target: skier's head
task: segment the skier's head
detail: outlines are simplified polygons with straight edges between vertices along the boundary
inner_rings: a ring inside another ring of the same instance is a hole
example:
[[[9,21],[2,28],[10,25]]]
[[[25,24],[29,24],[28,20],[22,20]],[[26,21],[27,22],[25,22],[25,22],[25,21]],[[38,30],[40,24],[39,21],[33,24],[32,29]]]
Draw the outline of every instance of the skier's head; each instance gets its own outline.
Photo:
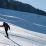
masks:
[[[4,24],[6,23],[4,22],[3,22]]]

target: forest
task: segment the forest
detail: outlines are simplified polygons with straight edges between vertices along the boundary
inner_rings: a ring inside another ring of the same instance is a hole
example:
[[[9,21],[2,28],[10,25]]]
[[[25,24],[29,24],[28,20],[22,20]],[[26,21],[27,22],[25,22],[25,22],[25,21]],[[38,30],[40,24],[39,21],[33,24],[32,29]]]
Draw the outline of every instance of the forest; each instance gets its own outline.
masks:
[[[3,8],[13,10],[25,12],[33,13],[46,16],[46,12],[42,10],[38,9],[37,9],[31,5],[27,4],[14,0],[0,0],[0,8]]]

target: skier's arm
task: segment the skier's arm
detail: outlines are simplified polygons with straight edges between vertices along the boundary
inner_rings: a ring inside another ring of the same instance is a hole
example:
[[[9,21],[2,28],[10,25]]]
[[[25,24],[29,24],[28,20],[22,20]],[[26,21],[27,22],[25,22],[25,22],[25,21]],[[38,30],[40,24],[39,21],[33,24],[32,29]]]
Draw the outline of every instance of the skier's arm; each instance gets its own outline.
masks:
[[[1,27],[5,26],[3,25],[5,24],[1,25],[0,26]]]
[[[9,29],[10,31],[10,27],[9,25]]]

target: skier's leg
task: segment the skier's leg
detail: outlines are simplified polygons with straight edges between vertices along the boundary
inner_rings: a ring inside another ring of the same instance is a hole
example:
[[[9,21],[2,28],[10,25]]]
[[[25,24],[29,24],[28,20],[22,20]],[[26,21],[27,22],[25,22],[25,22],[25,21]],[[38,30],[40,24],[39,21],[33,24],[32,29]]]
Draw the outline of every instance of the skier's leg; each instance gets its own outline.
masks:
[[[8,38],[8,31],[9,30],[5,29],[6,35]]]

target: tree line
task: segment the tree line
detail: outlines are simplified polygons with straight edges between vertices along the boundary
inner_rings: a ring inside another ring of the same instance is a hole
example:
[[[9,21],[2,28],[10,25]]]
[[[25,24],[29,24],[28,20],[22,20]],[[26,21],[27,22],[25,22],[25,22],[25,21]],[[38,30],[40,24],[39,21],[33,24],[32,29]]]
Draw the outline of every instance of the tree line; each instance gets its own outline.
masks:
[[[37,14],[44,15],[46,16],[46,12],[42,10],[38,9],[37,9],[34,7],[28,4],[23,3],[15,0],[0,0],[0,8],[2,8],[14,10],[26,12],[33,13]]]

